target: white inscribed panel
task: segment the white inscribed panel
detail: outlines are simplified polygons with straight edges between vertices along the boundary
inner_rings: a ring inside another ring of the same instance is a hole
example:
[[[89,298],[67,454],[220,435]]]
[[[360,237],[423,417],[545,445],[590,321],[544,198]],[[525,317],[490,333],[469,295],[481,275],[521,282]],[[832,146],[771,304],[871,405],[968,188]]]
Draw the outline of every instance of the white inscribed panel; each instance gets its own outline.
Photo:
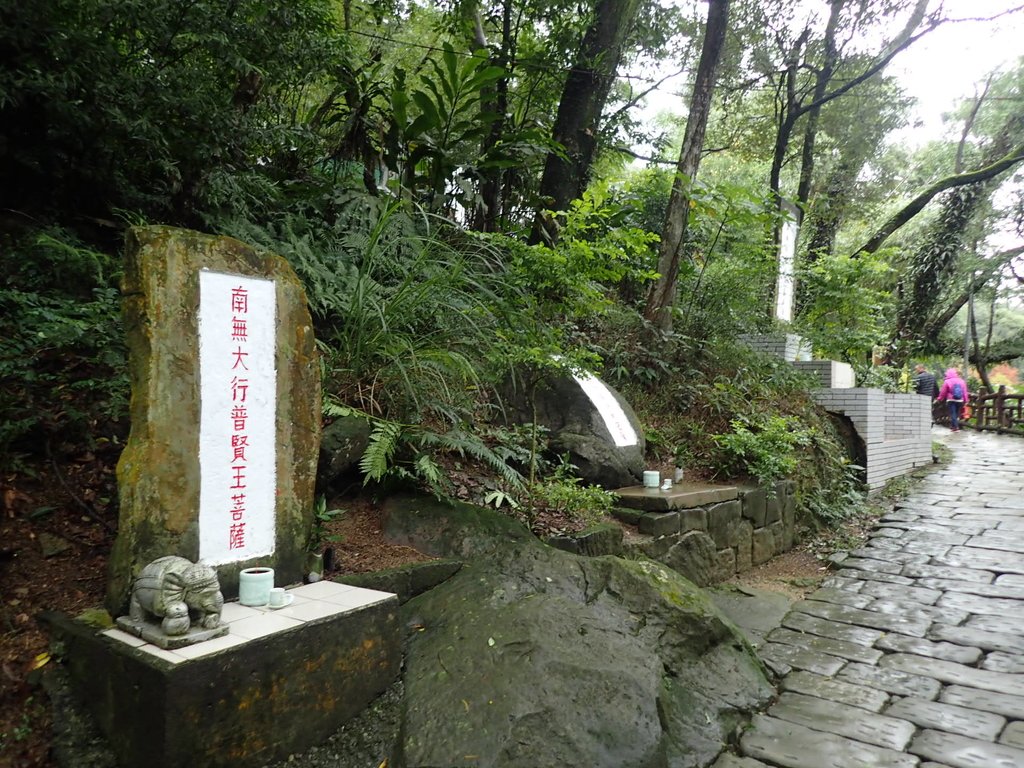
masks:
[[[199,340],[201,406],[200,411],[200,501],[199,520],[200,558],[211,564],[238,562],[274,553],[275,545],[276,433],[276,298],[274,281],[203,270],[200,274]]]
[[[623,409],[607,386],[601,381],[589,373],[584,372],[572,375],[600,414],[616,446],[621,447],[632,446],[638,444],[638,437]]]

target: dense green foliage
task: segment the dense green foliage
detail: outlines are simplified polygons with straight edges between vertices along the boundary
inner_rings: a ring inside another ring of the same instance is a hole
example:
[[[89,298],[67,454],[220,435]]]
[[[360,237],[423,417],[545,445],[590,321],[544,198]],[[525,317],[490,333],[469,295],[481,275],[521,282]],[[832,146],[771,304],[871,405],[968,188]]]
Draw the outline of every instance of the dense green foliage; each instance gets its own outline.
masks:
[[[442,5],[320,0],[200,0],[188,3],[48,0],[0,7],[0,176],[18,181],[0,189],[0,458],[7,467],[25,467],[63,444],[116,443],[125,436],[127,397],[118,289],[123,232],[128,224],[159,221],[238,237],[288,258],[306,286],[322,356],[328,414],[362,413],[374,426],[362,469],[368,483],[415,482],[447,495],[457,491],[450,477],[472,464],[488,475],[477,498],[566,511],[605,505],[545,452],[543,436],[497,430],[498,388],[513,367],[539,372],[583,366],[599,371],[636,401],[649,431],[653,459],[678,457],[704,476],[744,475],[764,481],[796,473],[806,510],[828,520],[849,500],[850,470],[821,413],[803,396],[808,384],[785,366],[733,348],[737,334],[777,329],[770,310],[775,290],[779,195],[797,199],[804,226],[798,248],[800,299],[792,327],[812,340],[819,355],[853,362],[866,383],[899,386],[899,374],[867,368],[874,345],[942,354],[950,345],[946,328],[966,300],[952,285],[983,271],[992,292],[1014,257],[985,247],[985,236],[1016,211],[994,194],[1005,174],[948,189],[927,211],[883,237],[885,247],[857,250],[907,202],[890,190],[918,189],[1019,147],[1024,125],[1010,105],[1020,89],[1020,70],[993,80],[990,99],[958,113],[970,141],[909,150],[888,147],[883,138],[905,120],[906,101],[868,46],[837,47],[821,17],[801,19],[792,0],[735,2],[709,128],[709,152],[698,179],[686,179],[689,216],[668,334],[651,327],[638,313],[655,272],[673,174],[665,169],[678,131],[645,137],[633,106],[645,79],[635,75],[587,85],[600,117],[580,133],[594,156],[569,158],[586,191],[559,212],[538,195],[546,161],[572,152],[553,138],[561,94],[577,63],[591,56],[596,4]],[[692,74],[703,24],[699,4],[679,10],[644,1],[624,34],[620,69],[672,62]],[[836,23],[846,41],[878,30],[897,40],[914,2],[871,2]],[[658,156],[647,168],[628,167],[619,148],[650,139]],[[527,236],[538,214],[554,226],[557,236],[533,245]],[[1010,346],[1018,332],[989,336]],[[904,321],[928,314],[925,328]],[[830,98],[811,107],[821,87]],[[1002,293],[986,296],[998,310]]]

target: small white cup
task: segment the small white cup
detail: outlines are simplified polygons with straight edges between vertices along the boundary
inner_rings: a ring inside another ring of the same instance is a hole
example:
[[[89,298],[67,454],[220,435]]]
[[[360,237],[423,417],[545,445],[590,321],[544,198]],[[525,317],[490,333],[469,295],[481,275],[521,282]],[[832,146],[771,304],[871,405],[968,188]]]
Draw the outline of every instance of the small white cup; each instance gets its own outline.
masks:
[[[276,587],[271,589],[270,588],[268,605],[272,608],[281,608],[291,604],[294,599],[294,594],[288,593],[284,588]]]
[[[661,480],[659,471],[643,471],[643,487],[648,488],[659,488]]]
[[[669,478],[665,478],[661,486],[661,491],[667,491],[672,489],[673,484],[673,480]]]

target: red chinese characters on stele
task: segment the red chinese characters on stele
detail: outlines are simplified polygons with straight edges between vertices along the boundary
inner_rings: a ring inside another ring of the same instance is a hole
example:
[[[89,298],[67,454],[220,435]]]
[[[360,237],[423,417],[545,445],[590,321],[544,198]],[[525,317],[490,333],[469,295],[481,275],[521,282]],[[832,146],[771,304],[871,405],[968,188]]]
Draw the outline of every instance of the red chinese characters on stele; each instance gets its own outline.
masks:
[[[249,312],[249,293],[243,286],[232,289],[230,296],[231,321],[229,330],[232,351],[230,390],[231,409],[229,414],[230,428],[227,432],[229,443],[226,447],[226,455],[230,457],[229,489],[231,504],[227,535],[229,550],[245,549],[246,543],[246,472],[247,468],[246,451],[249,447],[250,436],[247,432],[249,380],[245,374],[249,369],[246,361],[249,355],[247,324]]]
[[[275,507],[276,473],[276,294],[273,280],[203,270],[200,274],[199,333],[199,450],[200,472],[199,535],[200,557],[213,565],[240,562],[274,553],[276,544]]]

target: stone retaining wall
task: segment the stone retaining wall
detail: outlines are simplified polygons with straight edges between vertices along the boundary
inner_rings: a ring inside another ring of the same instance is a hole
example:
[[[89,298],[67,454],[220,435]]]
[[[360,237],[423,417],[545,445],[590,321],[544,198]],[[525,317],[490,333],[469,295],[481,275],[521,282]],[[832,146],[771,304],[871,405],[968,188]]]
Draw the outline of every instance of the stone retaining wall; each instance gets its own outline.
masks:
[[[664,563],[700,586],[706,586],[758,565],[792,548],[795,540],[795,484],[791,481],[781,481],[775,485],[771,494],[759,487],[717,486],[694,483],[679,484],[670,491],[633,487],[618,490],[621,506],[613,512],[623,522],[636,526],[638,535],[623,537],[621,528],[614,524],[597,528],[581,536],[551,538],[549,544],[580,554],[594,555],[611,554],[623,556],[642,555]]]

